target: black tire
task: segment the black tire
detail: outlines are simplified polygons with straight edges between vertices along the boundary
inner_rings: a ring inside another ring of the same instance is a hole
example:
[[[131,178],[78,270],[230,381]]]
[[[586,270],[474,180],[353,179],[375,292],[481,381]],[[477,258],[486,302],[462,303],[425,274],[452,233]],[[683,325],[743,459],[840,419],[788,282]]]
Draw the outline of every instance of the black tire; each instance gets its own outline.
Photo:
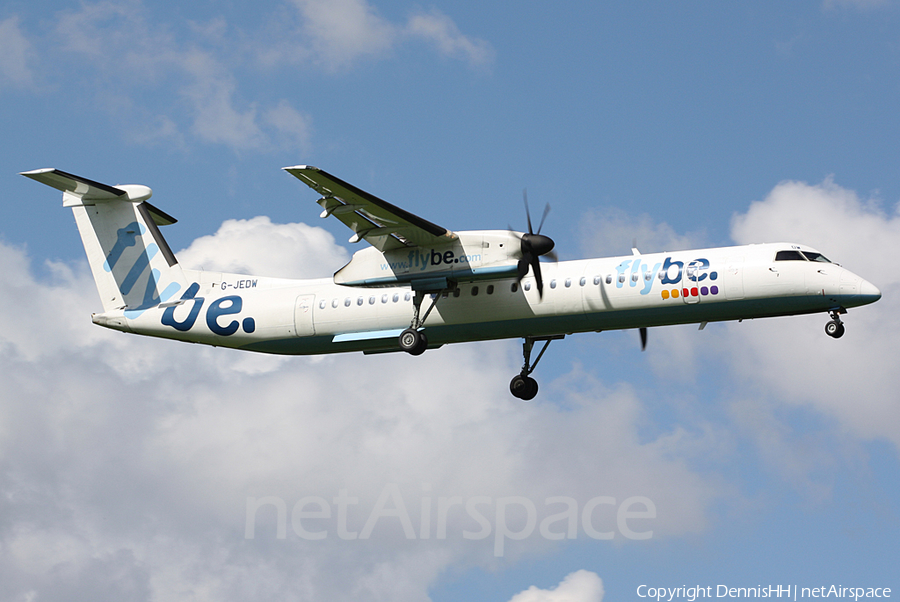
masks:
[[[538,391],[538,384],[536,380],[528,376],[517,375],[510,381],[510,393],[514,396],[525,401],[530,401],[535,397]]]
[[[427,338],[424,333],[416,330],[412,328],[408,328],[402,332],[399,338],[399,345],[401,349],[414,356],[421,355],[427,349],[428,343]]]
[[[845,332],[845,328],[843,323],[836,320],[832,320],[827,323],[825,327],[825,332],[833,338],[837,339],[843,336]]]

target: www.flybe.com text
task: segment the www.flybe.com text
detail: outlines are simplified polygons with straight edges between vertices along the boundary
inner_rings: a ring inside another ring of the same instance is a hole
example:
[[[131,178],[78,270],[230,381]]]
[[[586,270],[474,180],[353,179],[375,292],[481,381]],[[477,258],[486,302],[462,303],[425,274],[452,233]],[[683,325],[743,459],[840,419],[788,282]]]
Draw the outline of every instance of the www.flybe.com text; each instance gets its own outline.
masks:
[[[468,264],[481,262],[481,254],[465,255],[458,255],[452,250],[448,250],[441,252],[434,249],[426,250],[415,249],[410,250],[406,261],[393,262],[389,262],[381,264],[381,270],[411,270],[416,269],[423,271],[430,266],[435,266],[459,264]]]

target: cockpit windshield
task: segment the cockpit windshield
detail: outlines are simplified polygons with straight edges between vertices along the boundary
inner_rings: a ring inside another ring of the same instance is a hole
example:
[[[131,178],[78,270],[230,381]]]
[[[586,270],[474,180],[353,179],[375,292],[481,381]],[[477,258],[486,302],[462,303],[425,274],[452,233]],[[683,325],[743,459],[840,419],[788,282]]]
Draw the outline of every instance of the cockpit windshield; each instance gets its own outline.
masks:
[[[785,250],[781,251],[778,251],[775,258],[775,261],[806,261],[806,259],[800,251],[796,250]]]
[[[827,263],[833,263],[820,253],[809,251],[804,251],[803,254],[810,260],[808,261]]]
[[[777,251],[775,258],[775,261],[807,261],[826,263],[832,263],[825,256],[820,253],[811,251],[787,250]]]

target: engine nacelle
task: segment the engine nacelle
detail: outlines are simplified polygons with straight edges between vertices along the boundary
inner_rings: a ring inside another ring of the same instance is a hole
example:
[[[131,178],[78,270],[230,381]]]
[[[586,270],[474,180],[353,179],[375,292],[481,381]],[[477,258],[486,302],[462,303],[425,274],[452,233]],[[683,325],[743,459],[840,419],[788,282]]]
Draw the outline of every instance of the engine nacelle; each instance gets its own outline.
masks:
[[[520,246],[520,233],[505,231],[468,231],[458,233],[458,238],[440,246],[428,247],[412,246],[383,253],[372,247],[365,248],[355,253],[349,263],[335,273],[334,283],[352,286],[395,286],[399,284],[411,284],[415,289],[418,282],[439,282],[443,279],[457,283],[516,276],[518,259],[522,256]]]

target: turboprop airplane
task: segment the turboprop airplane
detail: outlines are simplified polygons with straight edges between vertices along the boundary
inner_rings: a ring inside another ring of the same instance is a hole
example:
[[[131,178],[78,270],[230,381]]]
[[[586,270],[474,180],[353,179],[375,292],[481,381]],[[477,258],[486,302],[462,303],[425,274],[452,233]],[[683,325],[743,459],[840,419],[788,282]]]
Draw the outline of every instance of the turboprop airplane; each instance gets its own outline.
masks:
[[[21,174],[63,192],[63,206],[72,208],[104,310],[91,316],[94,323],[118,331],[266,353],[302,355],[360,351],[367,353],[404,351],[414,356],[449,343],[522,337],[524,365],[510,383],[510,393],[523,400],[533,399],[539,387],[531,375],[550,342],[574,333],[638,328],[644,348],[649,327],[695,323],[702,329],[710,322],[828,312],[826,333],[836,339],[844,334],[843,316],[847,309],[873,303],[882,296],[877,287],[807,246],[788,242],[646,254],[634,249],[629,256],[540,263],[540,257],[555,259],[552,239],[540,233],[547,210],[534,232],[526,201],[528,231],[495,230],[454,232],[405,211],[313,166],[297,166],[284,169],[320,195],[321,217],[333,216],[353,230],[350,243],[369,242],[329,279],[296,280],[195,270],[182,267],[158,229],[177,220],[147,202],[153,191],[144,185],[106,185],[52,168]],[[535,342],[544,343],[534,362],[530,359]]]

